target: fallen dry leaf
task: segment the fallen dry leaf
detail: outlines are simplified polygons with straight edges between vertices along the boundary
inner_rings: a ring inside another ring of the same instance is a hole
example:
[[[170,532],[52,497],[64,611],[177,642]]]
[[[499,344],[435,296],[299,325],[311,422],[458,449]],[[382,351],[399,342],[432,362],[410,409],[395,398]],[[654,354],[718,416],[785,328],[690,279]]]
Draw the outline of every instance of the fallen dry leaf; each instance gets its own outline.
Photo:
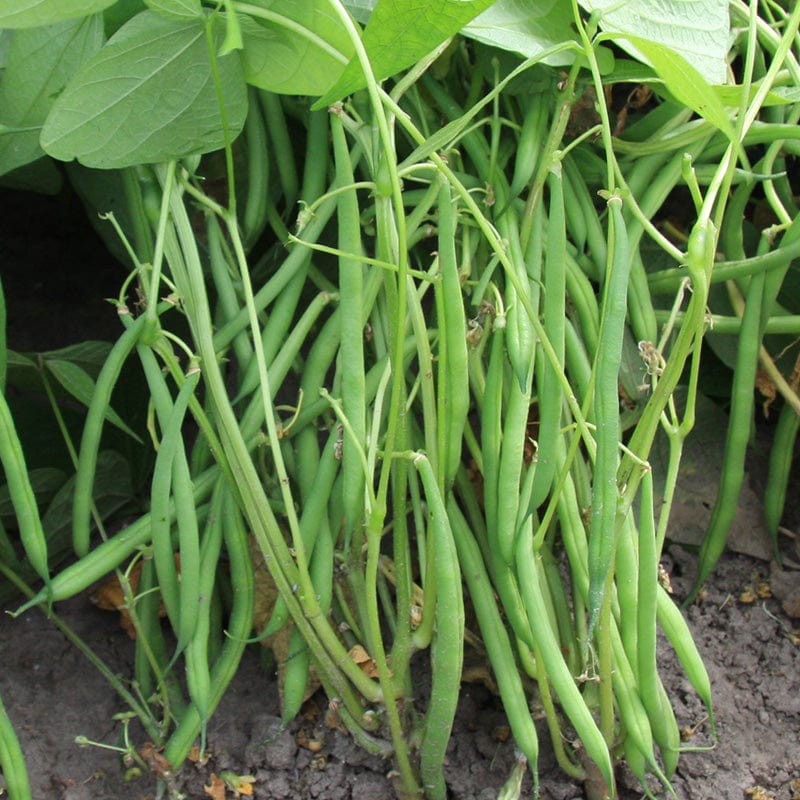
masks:
[[[138,749],[138,753],[151,771],[154,774],[160,779],[166,781],[172,777],[172,767],[168,760],[161,754],[155,744],[151,742],[146,742]]]
[[[773,796],[768,793],[766,789],[759,785],[758,785],[745,789],[745,794],[754,800],[774,800]]]
[[[258,635],[264,630],[271,618],[274,606],[279,592],[255,540],[251,536],[249,544],[254,566],[255,597],[254,602],[254,629]],[[290,639],[293,625],[291,621],[275,634],[260,640],[261,645],[272,651],[277,665],[279,694],[282,702],[287,668],[290,657]],[[312,665],[309,674],[309,678],[304,696],[304,701],[310,698],[320,686],[319,679]]]
[[[224,782],[215,774],[211,772],[210,779],[210,784],[204,786],[204,792],[214,800],[225,800],[226,790]]]
[[[376,662],[361,645],[356,645],[350,649],[349,654],[350,658],[354,661],[367,676],[371,678],[378,678],[378,671]]]
[[[119,612],[121,625],[131,639],[136,639],[136,632],[126,603],[123,589],[116,574],[112,574],[95,589],[89,596],[90,601],[98,608],[102,610]],[[142,563],[140,559],[130,570],[128,577],[132,594],[136,595],[138,591]],[[176,552],[175,557],[176,568],[180,569],[180,557]],[[162,604],[159,613],[161,617],[165,616],[166,612]]]

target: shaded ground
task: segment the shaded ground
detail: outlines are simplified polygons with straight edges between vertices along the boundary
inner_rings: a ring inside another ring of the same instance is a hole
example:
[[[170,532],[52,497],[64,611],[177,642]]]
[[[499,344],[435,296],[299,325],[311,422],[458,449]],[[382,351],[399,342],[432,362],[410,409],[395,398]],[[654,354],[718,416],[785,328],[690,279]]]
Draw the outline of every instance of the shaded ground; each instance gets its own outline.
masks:
[[[781,605],[800,595],[800,571],[771,576],[768,562],[729,553],[723,559],[702,600],[688,611],[689,621],[713,682],[720,742],[714,750],[685,754],[673,783],[679,800],[737,799],[799,800],[800,788],[800,621],[787,615]],[[122,724],[112,716],[126,709],[105,680],[44,616],[33,610],[16,621],[0,614],[0,691],[25,750],[36,800],[142,800],[154,796],[155,782],[151,774],[127,781],[118,754],[105,748],[76,746],[75,736],[118,746]],[[389,765],[362,752],[347,735],[324,725],[323,698],[313,698],[304,715],[286,730],[280,728],[276,679],[261,667],[259,648],[253,648],[209,727],[210,760],[206,765],[188,764],[175,779],[173,788],[187,798],[206,798],[211,773],[253,774],[255,798],[320,798],[324,800],[390,800]],[[109,296],[119,283],[120,271],[108,255],[87,252],[75,296],[75,265],[41,274],[36,269],[38,244],[24,226],[33,216],[12,203],[0,236],[0,270],[8,296],[15,299],[9,306],[10,345],[18,350],[51,348],[80,339],[83,330],[118,332],[118,324],[102,301],[85,310],[76,305],[86,295],[80,281],[105,284],[100,296]],[[496,699],[480,685],[465,685],[446,770],[452,800],[488,800],[496,797],[515,760],[504,717]],[[100,611],[88,601],[88,593],[58,606],[57,611],[116,673],[131,674],[132,645],[115,615]],[[661,653],[663,679],[682,728],[698,730],[688,743],[695,746],[708,744],[704,712],[667,646]],[[541,796],[547,800],[583,798],[583,788],[565,778],[555,766],[542,725]],[[687,593],[694,572],[694,557],[674,546],[667,565],[678,598]],[[45,212],[66,221],[67,231],[56,235],[56,247],[73,246],[83,212],[76,205],[68,215],[55,200]],[[619,792],[623,800],[641,796],[623,773]],[[772,585],[779,597],[758,598],[758,583]],[[525,779],[523,797],[533,796],[529,777]],[[750,603],[739,599],[752,589],[757,597]],[[10,262],[23,263],[23,269],[10,269]]]
[[[767,578],[767,565],[745,556],[725,555],[701,603],[689,609],[689,620],[713,682],[720,742],[712,751],[688,753],[682,759],[674,784],[679,799],[742,798],[793,800],[800,796],[800,652],[796,621],[785,615],[775,597],[744,604],[738,598]],[[75,736],[118,745],[121,728],[112,715],[125,709],[105,680],[40,613],[33,611],[17,619],[0,618],[0,690],[26,751],[35,798],[58,800],[143,800],[153,796],[155,781],[148,775],[126,782],[119,757],[110,750],[75,745]],[[209,743],[213,756],[206,765],[188,764],[174,782],[186,798],[204,798],[210,774],[225,770],[254,776],[255,798],[321,798],[325,800],[367,800],[393,797],[387,763],[363,753],[346,734],[327,728],[317,697],[306,707],[306,714],[285,730],[280,729],[276,681],[260,667],[258,649],[253,649],[210,726]],[[505,721],[495,699],[481,686],[466,685],[448,757],[447,778],[452,800],[486,800],[496,797],[515,760]],[[132,645],[114,615],[97,610],[85,595],[58,606],[58,612],[116,672],[129,671]],[[667,647],[662,652],[662,674],[682,728],[700,727],[690,744],[707,744],[703,709]],[[556,769],[542,730],[541,796],[547,800],[583,798],[582,787],[569,781]],[[677,594],[686,590],[694,559],[674,547],[672,573]],[[638,797],[633,780],[627,785],[623,773],[619,792],[624,799]],[[526,781],[524,797],[532,797],[531,784]],[[759,785],[765,794],[752,794]]]

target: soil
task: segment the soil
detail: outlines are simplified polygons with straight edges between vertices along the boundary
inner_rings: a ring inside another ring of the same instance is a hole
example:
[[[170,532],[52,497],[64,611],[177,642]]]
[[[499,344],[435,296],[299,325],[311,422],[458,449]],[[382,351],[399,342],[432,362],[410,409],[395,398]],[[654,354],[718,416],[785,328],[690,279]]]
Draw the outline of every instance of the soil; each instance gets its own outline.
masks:
[[[699,748],[682,756],[673,784],[679,800],[739,800],[797,800],[800,796],[800,636],[797,603],[800,592],[800,571],[771,572],[769,563],[744,554],[726,553],[700,599],[687,610],[689,623],[712,680],[719,740],[712,750],[704,711],[667,644],[661,642],[661,673],[681,726],[688,732],[687,747]],[[127,710],[104,678],[44,615],[34,610],[16,619],[0,614],[0,692],[25,751],[35,800],[142,800],[157,796],[154,775],[127,775],[118,753],[107,746],[119,746],[123,723],[113,716]],[[390,764],[363,752],[346,733],[325,726],[325,699],[317,694],[306,705],[302,716],[285,729],[280,725],[277,678],[262,665],[262,652],[254,645],[246,654],[241,669],[208,727],[210,758],[206,763],[188,763],[170,782],[175,797],[208,798],[213,774],[251,775],[254,798],[320,798],[324,800],[390,800],[394,795],[389,777]],[[481,684],[465,684],[447,759],[446,774],[451,800],[487,800],[497,797],[516,760],[500,702]],[[7,296],[16,298],[9,307],[10,347],[44,349],[80,340],[62,327],[57,342],[27,321],[44,318],[74,319],[58,290],[35,295],[36,273],[21,276],[4,260],[2,274]],[[101,611],[90,602],[87,593],[57,606],[56,612],[119,676],[131,675],[132,643],[114,614]],[[545,800],[584,798],[584,787],[565,777],[555,763],[542,722],[540,774],[541,797]],[[673,543],[665,560],[677,599],[687,596],[697,564],[691,551]],[[622,800],[641,797],[634,779],[621,770],[619,792]],[[24,236],[20,221],[0,233],[6,256],[16,236]],[[93,319],[78,322],[76,334],[94,324],[95,314],[110,323],[114,315],[99,306],[90,310]],[[102,277],[95,271],[94,280],[105,280],[111,257],[101,254]],[[524,777],[522,798],[533,797],[530,776]],[[78,746],[78,735],[106,746]],[[131,729],[136,746],[144,745],[138,730]],[[796,518],[786,523],[798,531]]]
[[[739,799],[793,800],[800,794],[800,631],[775,597],[750,601],[746,593],[769,579],[767,564],[744,555],[725,555],[701,599],[688,610],[688,619],[712,681],[719,740],[714,749],[683,754],[673,784],[679,800]],[[144,800],[155,796],[155,778],[148,774],[126,780],[119,753],[96,746],[77,746],[77,735],[105,745],[120,745],[121,723],[112,717],[125,709],[110,685],[42,614],[32,611],[18,618],[0,618],[0,691],[25,750],[36,800]],[[208,798],[203,788],[224,771],[253,776],[254,798],[320,798],[326,800],[390,800],[394,795],[387,773],[391,765],[362,751],[347,734],[324,724],[324,698],[316,695],[306,704],[303,715],[284,730],[280,723],[276,677],[263,669],[258,648],[253,648],[212,720],[207,734],[211,758],[206,764],[188,763],[170,784],[186,798]],[[496,698],[480,685],[465,684],[445,767],[451,800],[493,800],[511,771],[515,757],[505,718]],[[57,606],[57,612],[117,674],[131,674],[132,645],[115,615],[98,610],[85,594]],[[682,728],[696,731],[686,746],[704,747],[710,743],[705,713],[667,645],[662,643],[662,676]],[[565,777],[556,766],[542,728],[541,789],[542,800],[567,800],[584,797],[583,787]],[[695,557],[676,545],[669,550],[672,582],[678,597],[689,589]],[[635,780],[621,770],[619,787],[622,800],[640,797]],[[526,776],[522,797],[533,797],[530,779]]]

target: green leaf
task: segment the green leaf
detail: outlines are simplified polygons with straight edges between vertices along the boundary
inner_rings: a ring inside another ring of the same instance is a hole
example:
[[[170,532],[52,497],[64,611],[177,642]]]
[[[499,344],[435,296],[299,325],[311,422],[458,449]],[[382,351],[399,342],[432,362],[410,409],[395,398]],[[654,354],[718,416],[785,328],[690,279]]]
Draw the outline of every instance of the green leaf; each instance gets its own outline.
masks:
[[[23,191],[29,191],[44,195],[55,195],[59,193],[63,185],[63,179],[62,174],[54,161],[45,155],[34,161],[0,176],[0,186]]]
[[[582,7],[599,17],[600,28],[607,33],[623,34],[624,38],[618,43],[638,57],[645,55],[636,45],[631,37],[649,40],[678,53],[702,75],[706,83],[721,84],[726,82],[730,24],[727,0],[637,0],[633,2],[620,2],[616,0],[579,0]],[[633,46],[626,47],[626,38]]]
[[[169,19],[182,20],[193,20],[202,18],[203,13],[200,0],[145,0],[145,4],[155,12],[161,16]]]
[[[363,25],[366,25],[378,0],[345,0],[344,5],[354,19]]]
[[[56,99],[78,68],[101,48],[104,40],[102,15],[92,15],[84,18],[15,32],[10,48],[6,67],[0,86],[0,122],[17,131],[0,136],[0,175],[41,158],[44,154],[39,142],[40,131]]]
[[[29,473],[29,480],[38,505],[41,506],[51,502],[53,498],[63,486],[67,479],[67,475],[63,470],[52,467],[33,468]],[[0,517],[14,517],[14,510],[7,484],[0,486]]]
[[[111,349],[111,344],[105,341],[95,340],[87,340],[54,350],[46,351],[41,354],[44,360],[67,360],[80,366],[91,375],[98,375]]]
[[[117,0],[0,0],[0,28],[26,28],[47,25],[69,19],[87,16],[103,10],[113,5]]]
[[[45,359],[45,365],[63,388],[71,395],[88,408],[91,402],[95,387],[95,382],[85,371],[72,362],[58,359]],[[105,416],[108,421],[136,440],[141,441],[137,435],[128,427],[114,410],[109,405]]]
[[[667,46],[626,34],[626,37],[653,67],[671,94],[680,102],[711,123],[732,140],[735,135],[729,114],[722,100],[697,69],[682,56]]]
[[[219,107],[204,23],[168,20],[146,10],[132,19],[88,62],[76,74],[56,102],[42,132],[41,143],[45,151],[64,162],[76,158],[86,166],[101,168],[119,168],[180,158],[192,154],[209,152],[225,146],[226,133]],[[218,57],[218,70],[230,138],[235,138],[242,129],[247,111],[246,87],[237,54]]]
[[[575,40],[572,9],[569,0],[541,0],[534,4],[526,0],[499,0],[462,29],[462,34],[492,46],[517,53],[527,58],[533,57],[547,49],[564,42]],[[571,51],[563,51],[544,60],[551,65],[563,65],[574,62],[575,53]]]
[[[341,20],[331,11],[328,3],[321,3],[314,0],[259,0],[248,5],[248,15],[241,14],[239,18],[244,45],[242,56],[247,83],[276,93],[318,96],[341,74],[354,52],[352,42]]]
[[[18,368],[36,370],[36,364],[33,360],[22,354],[12,350],[7,350],[6,355],[6,360],[7,368]]]
[[[800,97],[800,87],[776,87],[776,89],[768,92],[762,103],[762,107],[785,105],[797,102]],[[729,85],[727,86],[712,86],[711,88],[725,106],[737,109],[741,107],[745,95],[744,86],[740,85]],[[751,102],[758,90],[760,82],[752,84],[748,95],[748,102]]]
[[[491,5],[494,0],[398,0],[379,0],[372,13],[363,35],[363,41],[375,78],[379,80],[389,77],[412,65],[448,38],[455,35],[468,23]],[[366,82],[360,63],[354,58],[336,82],[314,106],[319,107],[325,106],[365,86]]]
[[[118,511],[131,503],[134,499],[129,462],[119,453],[109,450],[103,450],[98,456],[93,485],[93,501],[101,519],[106,520]],[[42,516],[42,524],[46,534],[50,551],[57,555],[71,546],[72,512],[75,478],[74,474],[64,484],[55,495]]]

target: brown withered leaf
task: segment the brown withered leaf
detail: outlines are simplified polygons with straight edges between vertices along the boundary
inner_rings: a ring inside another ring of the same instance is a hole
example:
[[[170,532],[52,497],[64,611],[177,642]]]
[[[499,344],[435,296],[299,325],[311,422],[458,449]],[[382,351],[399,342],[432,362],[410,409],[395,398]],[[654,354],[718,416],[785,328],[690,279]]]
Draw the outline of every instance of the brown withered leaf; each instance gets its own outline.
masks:
[[[214,800],[225,800],[226,788],[224,783],[215,773],[211,773],[210,778],[210,783],[204,786],[204,792]]]
[[[145,742],[137,751],[152,773],[161,780],[168,781],[173,775],[172,767],[168,760],[163,756],[154,743],[150,742]]]
[[[257,634],[265,629],[270,619],[279,591],[265,563],[256,541],[251,537],[250,542],[250,550],[254,566],[255,599],[254,604],[254,629]],[[290,639],[292,627],[291,622],[273,635],[261,640],[261,645],[273,651],[277,666],[279,695],[282,703],[287,665],[290,658]],[[315,693],[321,684],[312,666],[304,697],[304,702]]]
[[[378,678],[378,671],[376,662],[361,645],[355,645],[348,653],[350,657],[369,678]]]
[[[765,419],[769,417],[770,408],[777,398],[777,388],[774,382],[764,370],[760,369],[756,372],[755,387],[765,399],[762,408]]]

